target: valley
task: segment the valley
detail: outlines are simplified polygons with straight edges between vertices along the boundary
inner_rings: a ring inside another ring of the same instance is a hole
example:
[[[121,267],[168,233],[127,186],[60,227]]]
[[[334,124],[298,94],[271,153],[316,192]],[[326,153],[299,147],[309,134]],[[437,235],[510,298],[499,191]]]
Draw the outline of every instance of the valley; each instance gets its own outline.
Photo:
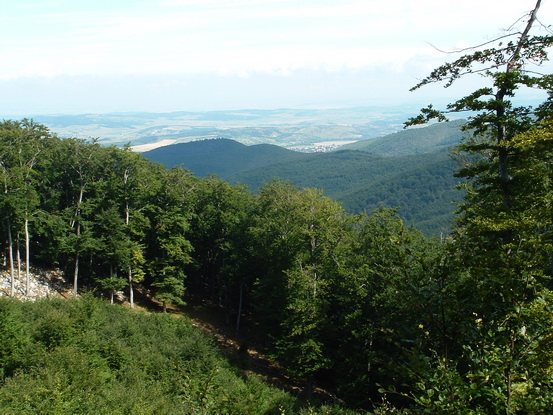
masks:
[[[249,145],[266,143],[304,152],[327,151],[342,145],[364,139],[374,138],[400,130],[405,119],[414,113],[416,109],[403,107],[366,107],[339,109],[306,109],[238,110],[195,112],[145,113],[129,113],[37,115],[31,118],[47,126],[61,137],[78,137],[84,139],[97,138],[100,144],[122,146],[129,144],[137,151],[145,151],[165,145],[217,138],[227,138]]]
[[[460,130],[463,120],[458,120],[447,123],[406,130],[376,138],[364,140],[342,146],[335,151],[307,154],[269,144],[245,145],[229,139],[215,139],[169,145],[142,153],[148,159],[160,163],[169,168],[177,166],[184,167],[201,178],[213,174],[234,184],[243,184],[256,191],[271,180],[278,179],[288,181],[302,188],[313,188],[322,189],[326,195],[340,202],[350,213],[371,212],[382,206],[399,209],[399,215],[410,225],[414,225],[428,235],[440,235],[448,232],[455,207],[453,203],[461,200],[463,193],[456,189],[458,181],[453,175],[458,166],[449,156],[450,149],[459,143],[463,134]]]

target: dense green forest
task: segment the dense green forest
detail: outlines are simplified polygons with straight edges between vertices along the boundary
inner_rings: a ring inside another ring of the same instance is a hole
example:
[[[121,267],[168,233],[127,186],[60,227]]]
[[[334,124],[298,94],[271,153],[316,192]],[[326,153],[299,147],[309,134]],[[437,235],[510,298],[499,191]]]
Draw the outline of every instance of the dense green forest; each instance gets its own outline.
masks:
[[[255,343],[279,362],[292,378],[304,381],[307,398],[317,384],[334,392],[344,408],[375,413],[548,414],[553,408],[553,132],[553,76],[524,70],[526,64],[544,62],[553,37],[529,35],[539,1],[524,30],[492,47],[474,51],[435,70],[414,88],[437,82],[450,83],[487,65],[483,79],[491,84],[449,105],[443,112],[429,105],[409,125],[445,118],[448,112],[474,112],[464,127],[467,135],[454,152],[460,163],[456,175],[466,191],[450,233],[431,240],[402,221],[395,211],[381,208],[371,214],[346,212],[342,205],[313,188],[301,189],[290,183],[276,180],[263,185],[256,193],[213,177],[199,178],[181,168],[166,169],[129,150],[61,138],[29,120],[0,123],[0,163],[3,188],[0,209],[4,262],[13,282],[19,272],[27,279],[29,265],[62,268],[77,294],[85,289],[113,300],[113,293],[124,288],[131,307],[137,286],[163,304],[178,305],[195,295],[225,308],[229,325],[240,332],[245,315],[256,323]],[[97,406],[106,413],[132,413],[134,399],[167,414],[169,405],[182,413],[283,413],[303,410],[290,396],[258,385],[254,379],[236,379],[228,366],[195,340],[186,323],[161,316],[143,317],[88,297],[79,301],[20,304],[8,299],[0,302],[0,366],[2,370],[0,405],[12,412],[55,411],[69,413],[82,404],[82,413],[91,413],[87,394],[105,397]],[[513,105],[515,91],[526,87],[542,89],[549,95],[537,108]],[[339,407],[304,408],[306,412],[339,413]],[[126,391],[126,385],[138,377],[146,381]],[[226,384],[239,401],[226,394]]]
[[[362,140],[341,146],[340,150],[357,150],[389,157],[393,157],[406,156],[420,154],[449,152],[454,147],[458,145],[467,134],[462,128],[467,120],[455,120],[444,123],[438,123],[422,127],[405,129],[401,131],[378,138]]]
[[[211,174],[216,174],[227,181],[235,175],[257,168],[262,168],[275,163],[300,160],[309,155],[289,150],[279,146],[268,144],[260,144],[249,146],[227,139],[212,139],[210,140],[203,140],[187,143],[180,143],[162,147],[142,153],[148,159],[160,163],[169,168],[176,167],[184,167],[200,177],[205,177]]]
[[[334,152],[304,154],[271,145],[246,146],[228,139],[207,140],[191,143],[176,144],[145,152],[144,156],[150,160],[161,163],[168,167],[183,166],[198,176],[205,177],[212,173],[231,183],[247,185],[254,193],[274,178],[288,181],[301,188],[313,188],[322,189],[326,195],[341,202],[348,213],[374,212],[380,206],[399,208],[398,213],[406,224],[414,225],[428,236],[448,233],[455,208],[454,202],[459,202],[464,194],[455,187],[460,181],[453,176],[457,165],[451,158],[449,152],[454,145],[459,144],[463,133],[460,128],[463,122],[453,121],[424,128],[414,128],[376,139],[364,140]]]

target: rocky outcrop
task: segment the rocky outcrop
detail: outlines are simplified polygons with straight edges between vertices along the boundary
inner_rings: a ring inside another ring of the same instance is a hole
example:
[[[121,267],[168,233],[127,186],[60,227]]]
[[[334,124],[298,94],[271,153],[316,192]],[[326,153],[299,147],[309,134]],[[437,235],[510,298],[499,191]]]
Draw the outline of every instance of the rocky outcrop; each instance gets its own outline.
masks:
[[[45,270],[31,269],[29,287],[30,291],[28,296],[26,292],[26,277],[24,271],[19,275],[15,270],[14,297],[19,299],[34,300],[41,298],[62,297],[72,296],[70,288],[63,276],[63,272],[56,270]],[[0,270],[0,296],[9,296],[11,288],[10,268],[1,267]]]

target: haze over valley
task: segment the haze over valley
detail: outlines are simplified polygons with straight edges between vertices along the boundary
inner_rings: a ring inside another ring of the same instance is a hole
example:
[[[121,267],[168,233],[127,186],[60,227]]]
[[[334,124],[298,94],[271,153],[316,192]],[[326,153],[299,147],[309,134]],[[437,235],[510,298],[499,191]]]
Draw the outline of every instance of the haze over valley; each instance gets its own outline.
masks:
[[[251,109],[196,112],[146,113],[121,113],[66,115],[36,115],[31,118],[49,127],[61,137],[97,138],[101,144],[121,146],[129,144],[137,151],[146,151],[164,145],[216,138],[227,138],[248,145],[265,143],[303,152],[327,151],[344,144],[385,135],[402,129],[403,122],[417,110],[404,105],[396,107],[367,107],[336,109],[287,109],[259,110]]]

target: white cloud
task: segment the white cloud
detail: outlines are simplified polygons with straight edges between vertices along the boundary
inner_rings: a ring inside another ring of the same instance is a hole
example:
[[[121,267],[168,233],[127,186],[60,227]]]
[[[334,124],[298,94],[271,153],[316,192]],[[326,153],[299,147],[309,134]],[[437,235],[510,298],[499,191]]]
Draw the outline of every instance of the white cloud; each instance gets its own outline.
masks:
[[[0,17],[0,79],[13,80],[25,78],[78,76],[110,77],[150,75],[156,77],[195,76],[199,74],[225,76],[253,82],[256,74],[267,74],[273,76],[265,79],[293,78],[298,71],[306,70],[322,73],[367,73],[387,79],[389,75],[406,76],[409,81],[422,76],[444,60],[444,56],[429,46],[428,42],[445,49],[478,43],[495,35],[533,7],[533,1],[503,0],[499,8],[497,2],[438,0],[401,1],[361,0],[111,0],[27,0],[6,4]],[[553,16],[551,1],[542,5],[541,20],[548,24],[547,16]]]

